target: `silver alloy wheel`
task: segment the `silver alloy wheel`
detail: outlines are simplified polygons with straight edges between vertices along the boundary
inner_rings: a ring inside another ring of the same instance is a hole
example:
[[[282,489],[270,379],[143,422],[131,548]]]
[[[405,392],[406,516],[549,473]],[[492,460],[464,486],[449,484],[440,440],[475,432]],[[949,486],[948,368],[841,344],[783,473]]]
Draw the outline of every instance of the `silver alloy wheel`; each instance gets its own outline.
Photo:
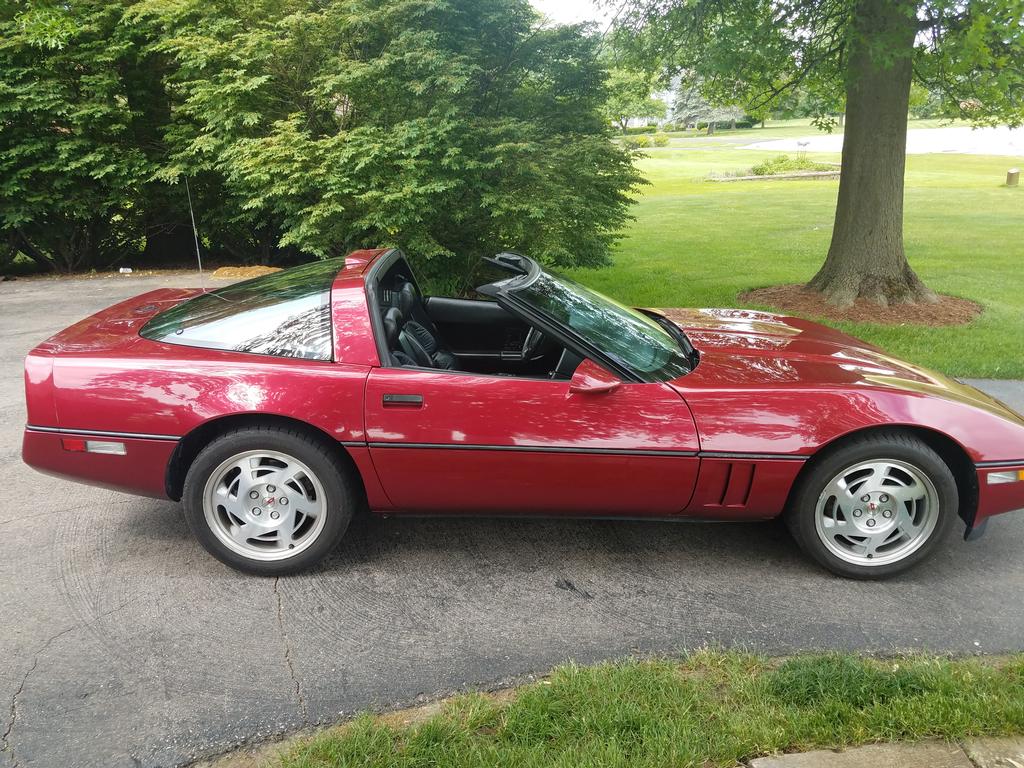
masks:
[[[815,511],[815,526],[817,534],[828,550],[843,561],[860,566],[880,566],[900,561],[919,549],[930,537],[938,521],[938,493],[927,474],[914,465],[894,459],[879,459],[857,463],[843,470],[827,484],[818,499]]]
[[[277,561],[295,556],[313,544],[323,530],[327,516],[326,496],[322,484],[310,468],[294,457],[275,451],[245,451],[224,461],[208,477],[203,494],[204,513],[207,524],[219,540],[231,550],[247,558],[263,561]]]

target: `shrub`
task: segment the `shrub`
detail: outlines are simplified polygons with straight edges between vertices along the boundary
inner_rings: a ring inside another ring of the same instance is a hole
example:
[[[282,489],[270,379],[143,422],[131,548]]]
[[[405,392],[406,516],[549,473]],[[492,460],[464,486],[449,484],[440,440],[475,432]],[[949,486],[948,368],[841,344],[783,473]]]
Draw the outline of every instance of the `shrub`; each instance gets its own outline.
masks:
[[[627,136],[623,137],[622,142],[623,147],[630,149],[638,149],[651,147],[652,142],[650,136],[644,135],[639,135],[637,136]]]
[[[759,176],[769,176],[801,171],[820,171],[835,170],[835,167],[808,159],[805,154],[801,153],[793,157],[783,154],[765,161],[751,168],[751,174]]]
[[[657,132],[658,130],[657,126],[641,126],[637,127],[630,127],[626,129],[626,135],[633,135],[652,134]]]
[[[669,138],[666,134],[662,133],[658,133],[653,136],[653,142],[654,146],[659,147],[665,147],[669,145]]]

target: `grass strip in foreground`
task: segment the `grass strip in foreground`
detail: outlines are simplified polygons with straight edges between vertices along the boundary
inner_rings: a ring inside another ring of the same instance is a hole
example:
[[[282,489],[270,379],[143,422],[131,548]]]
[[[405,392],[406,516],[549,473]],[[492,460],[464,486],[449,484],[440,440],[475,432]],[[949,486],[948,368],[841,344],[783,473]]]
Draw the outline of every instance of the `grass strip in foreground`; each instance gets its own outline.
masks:
[[[921,656],[882,660],[837,654],[795,657],[781,661],[740,654],[700,651],[681,660],[634,660],[583,667],[570,664],[556,669],[547,680],[520,688],[513,696],[462,695],[445,702],[436,714],[408,725],[393,725],[394,718],[367,716],[296,742],[270,763],[279,768],[450,766],[454,767],[647,766],[731,766],[745,759],[774,752],[843,747],[872,742],[1024,733],[1024,657],[953,660]]]

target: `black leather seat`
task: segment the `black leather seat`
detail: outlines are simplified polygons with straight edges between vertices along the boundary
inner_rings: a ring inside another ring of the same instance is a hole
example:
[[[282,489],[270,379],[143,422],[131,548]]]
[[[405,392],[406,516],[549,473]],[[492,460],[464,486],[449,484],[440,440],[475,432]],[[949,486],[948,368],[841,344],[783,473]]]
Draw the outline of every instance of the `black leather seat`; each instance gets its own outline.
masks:
[[[397,299],[398,309],[403,320],[398,335],[398,349],[420,366],[452,370],[456,368],[456,358],[442,343],[439,332],[427,313],[415,285],[409,281],[399,286]]]
[[[405,323],[404,316],[398,308],[391,308],[385,312],[383,320],[384,333],[388,349],[394,362],[402,366],[411,365],[417,365],[416,361],[402,350],[401,336]]]
[[[406,319],[405,313],[399,307],[386,310],[383,320],[385,338],[393,361],[401,365],[446,369],[455,369],[455,357],[448,351],[440,348],[437,340],[426,327],[415,321]]]

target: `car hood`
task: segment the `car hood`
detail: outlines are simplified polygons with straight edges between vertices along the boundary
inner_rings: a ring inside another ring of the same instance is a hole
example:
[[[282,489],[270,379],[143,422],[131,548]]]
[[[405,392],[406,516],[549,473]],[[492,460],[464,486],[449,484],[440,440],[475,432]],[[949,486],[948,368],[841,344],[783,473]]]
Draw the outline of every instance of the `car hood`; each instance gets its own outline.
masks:
[[[670,383],[684,394],[697,388],[754,389],[794,389],[877,388],[941,397],[978,407],[1024,426],[1024,419],[1006,405],[975,389],[944,375],[890,356],[875,346],[826,326],[799,318],[739,309],[696,309],[692,310],[666,310],[662,313],[682,329],[700,354],[700,363],[690,374]]]

